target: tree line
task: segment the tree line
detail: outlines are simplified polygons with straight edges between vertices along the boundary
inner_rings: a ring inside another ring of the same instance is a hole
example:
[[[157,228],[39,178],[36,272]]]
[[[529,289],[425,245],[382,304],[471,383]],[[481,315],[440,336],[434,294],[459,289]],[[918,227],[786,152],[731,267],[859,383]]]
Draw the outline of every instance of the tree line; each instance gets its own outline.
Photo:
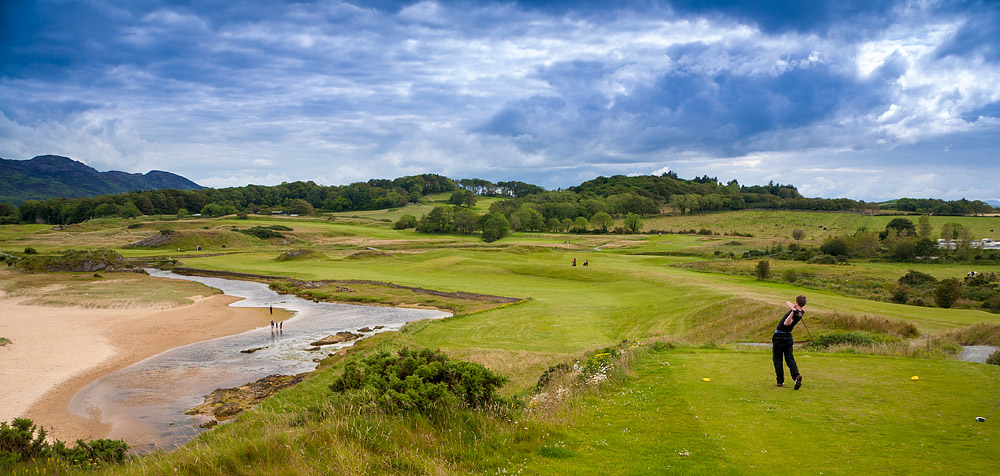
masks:
[[[134,217],[142,215],[188,215],[219,216],[237,213],[269,213],[273,211],[300,214],[395,208],[419,201],[428,194],[452,192],[451,204],[473,207],[477,196],[504,197],[490,207],[490,211],[502,214],[514,230],[537,231],[583,229],[609,231],[609,218],[633,215],[641,217],[672,211],[682,214],[748,209],[776,209],[872,212],[882,208],[911,212],[957,215],[989,213],[993,208],[981,201],[902,198],[882,205],[844,198],[805,198],[794,185],[770,182],[765,185],[744,186],[733,179],[725,184],[707,175],[688,180],[670,172],[657,176],[601,176],[565,190],[549,190],[519,181],[493,182],[477,178],[455,180],[433,173],[389,179],[374,179],[342,186],[322,186],[310,181],[286,183],[274,186],[253,185],[217,189],[141,191],[91,198],[28,200],[19,207],[0,203],[0,223],[72,224],[99,217]]]

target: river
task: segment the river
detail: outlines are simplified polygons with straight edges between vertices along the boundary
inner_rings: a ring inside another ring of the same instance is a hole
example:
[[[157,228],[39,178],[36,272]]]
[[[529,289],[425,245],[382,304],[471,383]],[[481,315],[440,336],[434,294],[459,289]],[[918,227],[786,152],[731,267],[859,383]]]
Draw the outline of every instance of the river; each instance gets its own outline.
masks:
[[[406,322],[447,317],[449,313],[441,311],[314,302],[291,295],[280,295],[261,283],[220,278],[178,275],[168,271],[148,269],[149,274],[155,277],[196,281],[218,289],[228,295],[245,298],[231,305],[237,307],[274,307],[294,311],[294,316],[284,322],[280,332],[264,327],[237,334],[175,348],[100,378],[82,389],[70,402],[70,411],[83,416],[99,414],[103,422],[112,424],[111,439],[124,439],[140,453],[156,449],[172,449],[190,440],[203,430],[198,427],[207,417],[184,415],[184,411],[202,403],[205,396],[217,388],[235,387],[274,374],[295,374],[316,369],[313,359],[324,357],[334,350],[351,344],[324,346],[321,351],[307,351],[310,343],[339,331],[356,331],[364,327],[384,326],[385,328],[365,334],[400,329]],[[261,347],[252,354],[239,351]]]

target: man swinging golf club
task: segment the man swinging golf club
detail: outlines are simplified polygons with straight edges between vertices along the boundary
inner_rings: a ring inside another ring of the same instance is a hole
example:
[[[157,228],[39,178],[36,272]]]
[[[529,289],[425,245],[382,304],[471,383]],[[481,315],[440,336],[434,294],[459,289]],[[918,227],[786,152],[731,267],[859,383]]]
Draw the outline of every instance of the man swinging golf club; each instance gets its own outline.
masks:
[[[798,390],[801,386],[802,376],[799,372],[793,354],[793,342],[792,331],[796,324],[802,319],[804,312],[802,308],[806,305],[806,298],[803,294],[795,298],[796,303],[786,302],[789,310],[779,322],[772,338],[773,348],[773,360],[776,376],[777,386],[783,386],[784,378],[783,359],[788,366],[791,376],[795,380],[794,389]]]

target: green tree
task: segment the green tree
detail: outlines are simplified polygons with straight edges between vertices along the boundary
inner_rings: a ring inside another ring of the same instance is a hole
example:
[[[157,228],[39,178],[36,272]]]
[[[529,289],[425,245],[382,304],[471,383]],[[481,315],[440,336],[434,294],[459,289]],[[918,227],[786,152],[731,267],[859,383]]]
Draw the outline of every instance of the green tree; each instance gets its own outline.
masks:
[[[834,237],[828,237],[820,247],[820,250],[825,254],[833,256],[846,256],[848,253],[848,248],[846,242],[842,236],[836,236]]]
[[[612,217],[607,213],[603,211],[599,211],[593,215],[590,221],[591,226],[605,233],[607,233],[614,224]]]
[[[754,272],[754,275],[760,280],[767,279],[770,275],[770,265],[769,261],[765,259],[757,262]]]
[[[482,216],[480,220],[480,225],[483,235],[483,241],[488,243],[501,239],[509,233],[510,227],[509,222],[503,214],[498,212],[491,212]]]
[[[686,210],[686,197],[682,194],[675,194],[671,196],[669,203],[672,207],[678,210],[681,215],[684,215]]]
[[[641,219],[637,214],[633,213],[628,213],[623,220],[623,224],[626,230],[633,234],[638,233],[643,228],[643,223]]]
[[[423,233],[445,233],[451,230],[453,215],[453,208],[445,206],[437,206],[421,218],[417,225],[416,230]]]
[[[415,216],[408,214],[404,214],[394,225],[394,229],[402,229],[415,228],[417,225],[417,220]]]
[[[950,308],[961,296],[961,285],[957,278],[950,278],[940,282],[935,288],[935,301],[939,307],[946,308]]]
[[[295,200],[286,201],[285,208],[288,213],[305,216],[306,215],[310,215],[314,213],[314,208],[308,201],[301,199],[293,199]]]
[[[473,234],[479,227],[479,216],[470,209],[456,206],[453,212],[453,230],[461,234]]]
[[[885,231],[888,233],[895,232],[901,236],[914,236],[917,232],[915,225],[909,219],[903,218],[894,218],[887,225]]]
[[[130,200],[121,210],[121,216],[125,218],[134,218],[142,215],[142,213],[136,205]]]
[[[548,220],[547,224],[547,228],[549,232],[560,232],[564,231],[562,224],[558,219],[553,217]]]
[[[933,229],[930,223],[928,215],[921,215],[918,220],[917,228],[918,230],[918,234],[920,238],[930,238],[932,235]]]
[[[176,215],[178,219],[182,219],[187,218],[189,215],[189,211],[183,208],[178,209],[178,210]]]
[[[224,215],[223,207],[216,203],[209,203],[202,208],[200,212],[203,216],[208,217],[216,217]]]
[[[514,229],[533,231],[542,231],[546,225],[543,214],[533,208],[523,204],[517,211],[517,225]]]
[[[796,241],[803,239],[805,235],[805,231],[801,228],[796,228],[792,230],[792,235],[793,239],[798,240]]]
[[[916,240],[911,237],[899,237],[891,246],[891,251],[894,258],[901,260],[906,260],[913,259],[916,255]]]
[[[589,227],[589,223],[587,219],[581,216],[576,218],[573,223],[573,231],[579,233],[584,233],[588,231]]]
[[[879,251],[881,244],[878,233],[865,229],[860,229],[852,234],[842,238],[847,250],[847,255],[852,257],[867,258],[873,258]],[[832,245],[836,248],[837,245]]]

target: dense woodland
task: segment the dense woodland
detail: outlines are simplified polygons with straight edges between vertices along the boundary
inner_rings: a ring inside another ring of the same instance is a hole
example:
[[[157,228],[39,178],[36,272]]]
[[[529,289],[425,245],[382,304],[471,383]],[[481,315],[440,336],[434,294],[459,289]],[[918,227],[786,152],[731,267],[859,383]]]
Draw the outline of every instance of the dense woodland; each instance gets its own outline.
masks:
[[[461,208],[474,205],[476,196],[507,197],[491,206],[491,212],[502,214],[516,230],[570,230],[575,228],[607,230],[610,217],[657,215],[667,209],[682,214],[745,209],[778,209],[867,212],[885,208],[906,212],[958,215],[987,213],[994,209],[982,201],[904,198],[881,205],[843,198],[830,199],[802,197],[794,185],[778,184],[744,186],[733,180],[723,184],[714,177],[703,176],[687,180],[668,173],[658,176],[625,176],[599,177],[568,189],[551,191],[538,186],[516,181],[494,183],[480,179],[455,180],[435,174],[427,174],[389,179],[375,179],[343,186],[323,186],[310,182],[295,182],[272,186],[252,185],[219,189],[141,191],[93,198],[29,200],[17,207],[0,202],[0,223],[72,224],[99,217],[134,217],[142,215],[188,215],[219,216],[237,213],[255,213],[270,214],[275,211],[303,215],[319,212],[334,212],[393,208],[420,201],[428,194],[453,192],[451,203]],[[422,227],[430,231],[451,231],[454,222],[439,226]]]

